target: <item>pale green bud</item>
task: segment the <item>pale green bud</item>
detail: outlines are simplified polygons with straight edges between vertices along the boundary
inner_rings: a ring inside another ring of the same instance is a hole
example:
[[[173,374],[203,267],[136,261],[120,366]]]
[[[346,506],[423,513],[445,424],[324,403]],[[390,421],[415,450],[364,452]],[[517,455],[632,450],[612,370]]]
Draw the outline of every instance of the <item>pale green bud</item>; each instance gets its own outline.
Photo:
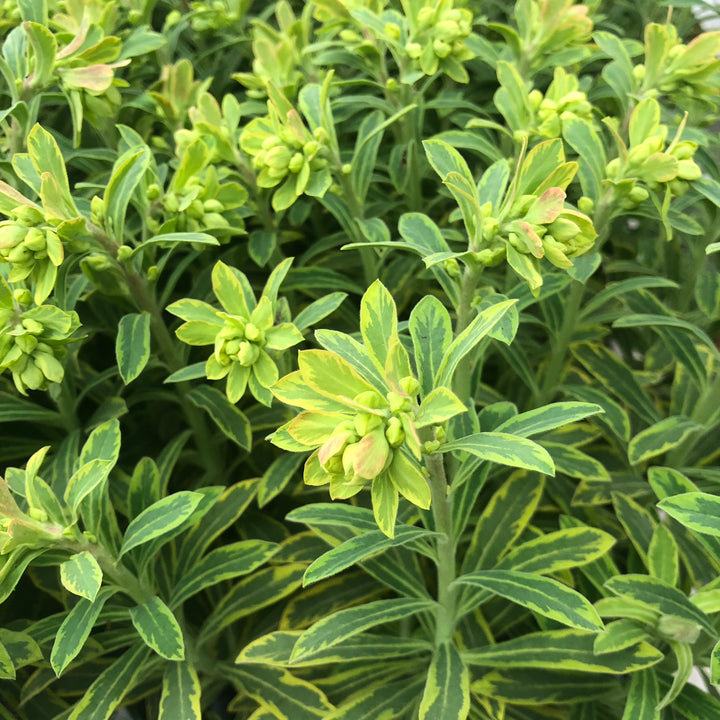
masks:
[[[257,346],[250,342],[244,341],[240,343],[240,344],[237,356],[239,363],[243,366],[248,367],[254,364],[259,356],[260,350]]]
[[[408,412],[412,409],[412,404],[410,398],[402,396],[392,391],[390,391],[386,396],[392,413]]]
[[[417,379],[412,376],[407,376],[400,379],[399,384],[403,391],[407,393],[409,396],[414,397],[419,393],[420,389],[420,385]]]
[[[388,422],[385,432],[385,436],[387,441],[392,448],[397,448],[404,442],[405,434],[400,419],[396,417],[391,417]]]

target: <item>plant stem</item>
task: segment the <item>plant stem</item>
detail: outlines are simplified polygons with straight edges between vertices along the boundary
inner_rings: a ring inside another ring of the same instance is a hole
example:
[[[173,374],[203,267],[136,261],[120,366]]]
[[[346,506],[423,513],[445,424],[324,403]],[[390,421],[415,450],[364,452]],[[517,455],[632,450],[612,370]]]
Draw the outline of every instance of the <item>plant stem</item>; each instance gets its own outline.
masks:
[[[449,641],[452,637],[455,621],[455,589],[450,587],[456,576],[456,563],[455,556],[456,550],[452,518],[452,496],[448,494],[448,487],[442,455],[435,453],[426,457],[426,467],[429,473],[429,482],[431,493],[431,505],[436,531],[441,534],[437,541],[438,589],[438,604],[436,620],[436,646]]]
[[[182,363],[178,360],[175,343],[163,319],[161,310],[157,303],[153,292],[149,286],[146,278],[130,266],[117,260],[117,243],[107,236],[101,228],[88,223],[91,231],[122,272],[132,296],[140,309],[146,311],[150,316],[151,332],[159,347],[161,356],[170,371],[174,372],[182,367]],[[175,388],[180,406],[193,432],[196,444],[202,460],[202,465],[210,478],[219,478],[222,469],[221,460],[215,450],[215,443],[201,413],[187,398],[189,383],[176,383]]]

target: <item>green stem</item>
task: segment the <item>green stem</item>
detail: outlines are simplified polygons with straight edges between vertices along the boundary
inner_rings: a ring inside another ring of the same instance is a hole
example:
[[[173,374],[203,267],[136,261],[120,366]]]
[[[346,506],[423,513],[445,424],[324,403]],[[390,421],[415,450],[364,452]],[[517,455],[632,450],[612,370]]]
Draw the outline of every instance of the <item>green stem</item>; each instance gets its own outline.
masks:
[[[162,312],[148,283],[146,278],[130,266],[117,260],[118,244],[106,235],[102,229],[89,223],[91,232],[117,264],[123,274],[131,294],[140,309],[146,311],[150,316],[151,332],[159,347],[161,357],[171,372],[181,369],[182,365],[178,357],[175,344],[162,316]],[[210,478],[219,478],[222,469],[221,460],[215,450],[215,443],[201,413],[187,398],[189,383],[175,383],[174,388],[184,415],[193,432],[203,465]]]
[[[451,640],[455,623],[455,611],[456,595],[451,583],[456,579],[456,549],[452,517],[452,498],[448,491],[448,487],[442,455],[433,454],[426,457],[426,467],[429,473],[429,482],[431,493],[431,504],[436,531],[441,534],[437,541],[438,588],[435,642],[437,646]]]
[[[550,358],[543,380],[540,398],[540,406],[548,403],[555,395],[564,373],[566,357],[575,329],[584,292],[584,285],[577,281],[573,281],[570,293],[564,305],[564,314],[562,326],[552,346]]]

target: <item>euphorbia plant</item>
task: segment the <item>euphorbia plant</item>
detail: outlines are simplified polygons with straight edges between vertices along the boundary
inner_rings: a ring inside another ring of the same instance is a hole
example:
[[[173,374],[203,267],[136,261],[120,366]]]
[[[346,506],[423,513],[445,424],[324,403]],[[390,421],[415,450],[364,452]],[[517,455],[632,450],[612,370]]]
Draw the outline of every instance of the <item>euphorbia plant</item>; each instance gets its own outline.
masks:
[[[0,34],[0,468],[0,719],[117,720],[120,706],[134,720],[548,720],[706,720],[720,716],[718,433],[720,426],[719,164],[716,133],[720,32],[700,32],[690,10],[651,3],[520,0],[513,5],[465,0],[347,0],[181,3],[171,0],[24,0],[4,5]]]

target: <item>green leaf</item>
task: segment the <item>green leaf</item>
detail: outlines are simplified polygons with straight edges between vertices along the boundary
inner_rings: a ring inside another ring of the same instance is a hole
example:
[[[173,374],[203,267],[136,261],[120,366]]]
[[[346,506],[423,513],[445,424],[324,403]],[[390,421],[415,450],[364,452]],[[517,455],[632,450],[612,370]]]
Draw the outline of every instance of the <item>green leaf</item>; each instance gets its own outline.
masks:
[[[86,599],[91,602],[95,599],[102,583],[103,573],[95,557],[87,550],[74,555],[60,565],[60,576],[63,586],[70,592]]]
[[[144,146],[139,150],[133,148],[120,157],[115,163],[103,197],[107,228],[111,236],[118,245],[123,245],[125,220],[128,206],[137,187],[143,178],[152,161],[152,153],[148,147]]]
[[[317,558],[308,568],[303,579],[303,584],[307,585],[332,576],[353,565],[371,557],[378,555],[391,547],[397,547],[405,545],[432,535],[431,531],[407,525],[400,525],[395,530],[395,536],[391,538],[387,537],[381,530],[375,530],[350,538]]]
[[[144,669],[144,663],[148,652],[144,644],[138,644],[129,649],[103,671],[97,677],[74,707],[67,720],[108,720],[127,693],[131,691],[139,680]]]
[[[451,386],[453,377],[459,363],[492,329],[516,302],[515,300],[508,300],[496,304],[480,312],[465,329],[452,342],[445,353],[436,374],[435,386]]]
[[[206,361],[200,361],[202,362],[195,363],[174,372],[163,381],[164,384],[168,384],[180,382],[185,382],[206,377]]]
[[[50,657],[50,664],[58,677],[82,649],[106,601],[116,592],[118,588],[102,588],[92,601],[82,597],[67,615],[61,625],[56,634]]]
[[[424,690],[419,709],[419,720],[465,720],[468,716],[470,709],[470,692],[469,673],[458,650],[453,643],[447,642],[439,645],[436,649],[428,671]]]
[[[609,392],[628,404],[633,411],[641,418],[646,421],[659,422],[661,418],[651,399],[636,378],[631,369],[627,366],[612,352],[604,347],[587,343],[581,343],[573,346],[572,351],[575,356],[587,369]]]
[[[129,610],[132,623],[147,646],[166,659],[174,661],[182,661],[185,656],[185,649],[182,631],[173,613],[158,596],[154,596],[148,601]]]
[[[415,674],[395,682],[381,681],[365,687],[348,698],[334,711],[323,717],[323,720],[375,720],[405,717],[407,710],[417,702],[417,698],[421,688],[422,679]]]
[[[143,312],[124,315],[119,322],[116,340],[116,356],[120,375],[126,385],[136,378],[143,370],[149,359],[151,350],[150,343],[150,313]]]
[[[549,475],[555,475],[555,469],[551,457],[543,447],[528,439],[504,433],[494,432],[480,433],[449,442],[440,447],[438,452],[464,451],[491,462],[533,470]]]
[[[628,446],[628,457],[632,465],[636,465],[650,458],[663,453],[686,442],[688,437],[700,429],[699,425],[689,418],[678,416],[672,416],[664,419],[650,426],[633,437]]]
[[[263,475],[258,484],[257,497],[258,506],[262,508],[284,490],[287,485],[292,479],[300,466],[308,458],[306,453],[285,453],[272,462]]]
[[[76,511],[82,500],[107,479],[113,467],[114,463],[109,460],[94,459],[84,464],[74,473],[68,481],[64,498],[70,508],[74,511]]]
[[[307,563],[293,563],[265,568],[253,573],[236,584],[214,607],[202,627],[197,640],[200,645],[215,637],[232,623],[255,612],[259,609],[268,606],[289,595],[301,586],[302,577],[307,567]]]
[[[460,576],[455,583],[480,587],[540,614],[570,627],[587,630],[596,630],[604,628],[602,622],[590,602],[576,591],[555,580],[530,573],[511,570],[487,570]]]
[[[636,672],[631,675],[630,684],[622,720],[660,720],[660,712],[657,707],[659,700],[659,686],[654,669],[647,668]]]
[[[604,630],[596,636],[593,647],[595,654],[599,655],[611,652],[622,650],[635,645],[650,638],[645,628],[640,624],[634,620],[628,619],[621,619],[612,622],[606,625]]]
[[[391,338],[398,339],[397,328],[397,311],[394,300],[388,291],[380,281],[376,280],[368,289],[362,298],[360,313],[360,328],[364,342],[379,369],[384,371],[388,355],[388,349]]]
[[[647,643],[641,643],[631,648],[601,655],[595,655],[593,651],[594,633],[577,630],[554,630],[529,634],[482,648],[468,650],[462,653],[464,661],[472,666],[539,668],[558,670],[617,674],[631,672],[649,667],[656,664],[664,658],[663,653]]]
[[[251,426],[245,414],[230,402],[224,394],[215,388],[207,385],[200,385],[191,390],[187,395],[193,404],[207,412],[210,417],[226,437],[245,450],[249,451],[252,443]]]
[[[679,578],[679,553],[677,544],[671,531],[663,525],[658,525],[655,529],[648,550],[648,568],[650,574],[671,586],[675,586]]]
[[[657,709],[659,710],[671,704],[679,694],[691,675],[694,667],[694,661],[691,643],[668,641],[677,660],[677,670],[674,674],[672,684],[658,704]]]
[[[413,309],[410,315],[408,328],[412,338],[415,356],[415,362],[423,396],[428,394],[434,389],[434,381],[444,357],[452,342],[453,336],[452,323],[448,311],[438,299],[431,295],[426,295]]]
[[[720,683],[720,640],[715,645],[712,650],[711,657],[711,681],[715,684]]]
[[[614,545],[616,539],[607,533],[592,527],[583,526],[568,528],[546,534],[528,541],[512,549],[496,566],[501,569],[509,569],[544,574],[554,573],[562,570],[581,566],[601,557]]]
[[[166,496],[143,511],[129,523],[123,539],[120,556],[138,546],[162,536],[170,532],[183,523],[194,511],[203,497],[200,493],[189,491],[182,491]]]
[[[186,661],[166,663],[162,686],[162,694],[160,699],[158,720],[202,720],[201,695],[201,688],[197,672],[192,664]]]
[[[16,679],[16,670],[11,657],[4,643],[0,642],[0,679]]]
[[[606,155],[602,141],[590,122],[568,113],[568,117],[562,119],[562,137],[578,153],[578,174],[583,193],[597,203],[600,198],[602,183],[605,176]]]
[[[335,709],[323,692],[310,683],[295,677],[285,669],[255,665],[246,665],[242,667],[229,667],[225,675],[233,682],[239,685],[245,693],[263,706],[269,708],[277,717],[295,720],[325,720],[330,712]]]
[[[510,668],[488,672],[473,683],[471,687],[474,694],[490,697],[516,705],[531,706],[562,703],[574,705],[584,701],[604,698],[616,688],[615,679],[607,679],[602,675],[593,675],[568,671],[554,672],[546,670],[528,669],[514,670]]]
[[[333,292],[320,298],[301,310],[294,319],[293,323],[298,330],[302,331],[315,324],[329,315],[337,309],[347,297],[347,293],[341,292]]]
[[[484,508],[476,524],[471,541],[464,558],[462,568],[464,574],[477,570],[493,567],[519,537],[534,514],[543,492],[544,478],[540,475],[521,472],[513,475],[498,488]]]
[[[38,175],[48,172],[57,185],[63,204],[64,217],[73,218],[79,214],[71,195],[63,156],[53,136],[39,125],[35,123],[27,138],[27,146],[30,159]]]
[[[680,494],[660,500],[657,507],[690,529],[700,533],[720,537],[720,497],[706,493],[698,492],[689,492]]]
[[[631,432],[630,421],[626,412],[619,404],[608,397],[606,393],[597,388],[588,386],[573,386],[567,387],[567,392],[573,396],[588,403],[594,403],[603,409],[603,414],[596,416],[593,420],[607,428],[625,442],[629,441]]]
[[[296,508],[286,515],[287,520],[304,523],[311,527],[333,526],[344,527],[359,532],[370,532],[378,529],[372,511],[366,508],[343,504],[333,503],[315,503]]]
[[[220,244],[217,238],[209,234],[201,232],[169,232],[156,235],[140,243],[132,249],[131,253],[128,254],[128,258],[132,258],[140,251],[151,245],[158,244],[167,245],[171,247],[182,243],[186,243],[216,246]]]
[[[398,509],[399,499],[398,491],[390,478],[388,473],[384,473],[377,476],[372,480],[371,495],[374,516],[377,524],[384,534],[390,538],[394,538],[396,518]]]
[[[57,43],[53,34],[39,21],[37,22],[24,22],[23,26],[33,51],[33,71],[31,77],[30,87],[40,90],[45,90],[47,85],[51,83],[57,49]]]
[[[643,604],[665,615],[669,615],[684,619],[701,626],[713,638],[717,637],[717,632],[707,616],[701,611],[687,598],[683,592],[671,586],[656,578],[638,574],[629,574],[613,577],[605,583],[605,587],[615,594]]]
[[[556,472],[575,478],[588,481],[610,481],[610,475],[603,465],[596,459],[573,446],[556,443],[545,442],[543,445],[550,455],[555,466]]]
[[[190,571],[183,575],[173,591],[169,603],[170,608],[175,608],[200,591],[217,583],[235,578],[249,573],[270,559],[279,550],[280,546],[274,543],[261,540],[248,540],[227,544],[212,551],[195,564]]]
[[[391,623],[430,609],[434,603],[427,601],[401,598],[370,602],[358,607],[342,610],[324,618],[303,633],[298,640],[293,651],[292,660],[300,660],[305,656],[332,647],[343,640],[380,624]]]
[[[298,662],[291,662],[292,651],[302,631],[276,631],[255,640],[246,645],[234,661],[239,664],[256,664],[286,667],[292,665],[296,667],[308,667],[333,663],[356,662],[360,660],[373,660],[402,657],[428,652],[429,642],[411,638],[405,639],[390,635],[360,634],[346,640],[326,650],[314,654]]]
[[[458,184],[470,191],[470,198],[454,186],[448,185],[460,208],[470,237],[473,238],[475,234],[478,216],[477,210],[478,206],[476,186],[473,176],[466,162],[457,150],[442,140],[430,139],[422,142],[429,162],[444,183],[448,180],[448,176],[456,176]]]
[[[603,408],[597,404],[578,402],[559,402],[550,404],[514,416],[501,424],[496,430],[522,437],[530,437],[537,434],[545,433],[563,426],[603,412]]]
[[[628,538],[632,543],[641,559],[646,563],[648,550],[655,527],[655,520],[647,509],[641,506],[630,497],[618,492],[612,492],[612,501],[617,518],[624,528]]]
[[[94,429],[83,446],[80,456],[80,465],[83,465],[95,459],[110,461],[113,465],[117,460],[120,450],[121,438],[120,425],[118,419],[114,418],[103,423]]]

